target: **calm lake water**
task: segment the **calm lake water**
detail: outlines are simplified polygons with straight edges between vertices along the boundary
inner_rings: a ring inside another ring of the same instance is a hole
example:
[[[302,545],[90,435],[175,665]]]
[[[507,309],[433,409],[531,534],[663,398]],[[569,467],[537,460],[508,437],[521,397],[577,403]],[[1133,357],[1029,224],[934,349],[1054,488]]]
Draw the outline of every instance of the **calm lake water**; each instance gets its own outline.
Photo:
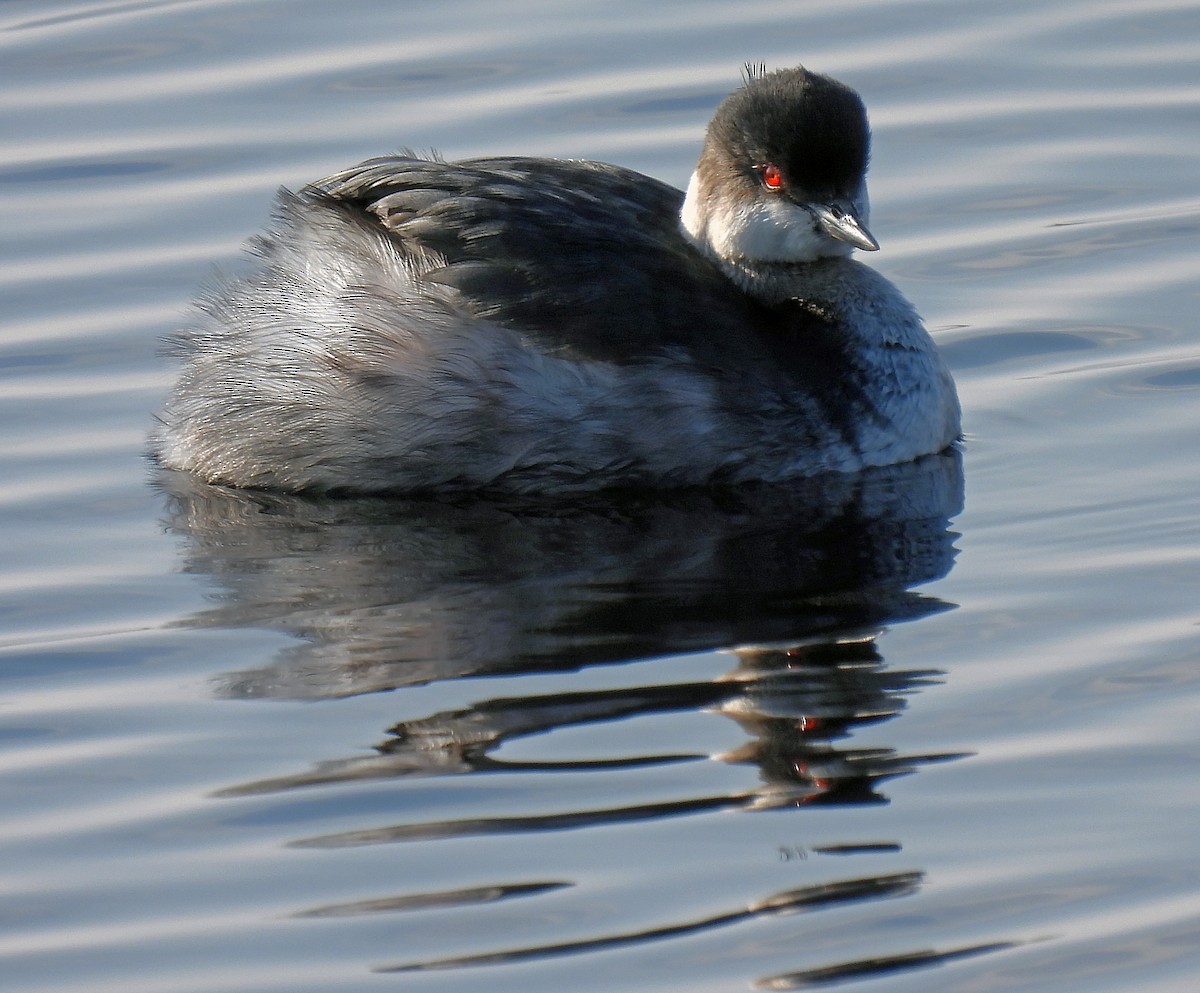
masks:
[[[806,3],[330,2],[6,0],[0,21],[0,986],[23,993],[323,993],[327,991],[726,991],[834,986],[873,991],[1189,991],[1200,983],[1200,332],[1200,4],[1165,0],[843,0]],[[518,505],[491,500],[314,502],[224,491],[156,472],[142,457],[145,435],[173,374],[157,348],[216,269],[238,267],[242,241],[265,223],[273,193],[404,144],[458,156],[514,153],[600,157],[685,185],[707,118],[748,60],[812,66],[856,86],[873,115],[873,264],[899,284],[936,332],[960,385],[967,435],[962,455],[781,492]]]

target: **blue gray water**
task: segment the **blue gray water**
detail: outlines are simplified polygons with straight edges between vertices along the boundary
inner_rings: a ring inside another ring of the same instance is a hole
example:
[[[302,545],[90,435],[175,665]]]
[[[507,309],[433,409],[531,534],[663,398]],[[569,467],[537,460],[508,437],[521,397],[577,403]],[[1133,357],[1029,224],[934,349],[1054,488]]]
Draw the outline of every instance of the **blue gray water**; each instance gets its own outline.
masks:
[[[328,2],[7,0],[0,14],[0,986],[21,993],[322,993],[335,990],[718,991],[835,985],[872,991],[1192,992],[1200,980],[1200,528],[1200,293],[1200,4],[1165,0],[843,0],[808,3]],[[454,156],[512,153],[599,157],[685,184],[708,116],[747,60],[808,65],[854,84],[872,111],[874,263],[916,303],[943,344],[963,396],[967,437],[962,456],[781,493],[520,506],[493,501],[319,503],[224,492],[156,472],[141,458],[145,434],[172,375],[156,344],[185,318],[192,294],[265,222],[273,192],[404,144]]]

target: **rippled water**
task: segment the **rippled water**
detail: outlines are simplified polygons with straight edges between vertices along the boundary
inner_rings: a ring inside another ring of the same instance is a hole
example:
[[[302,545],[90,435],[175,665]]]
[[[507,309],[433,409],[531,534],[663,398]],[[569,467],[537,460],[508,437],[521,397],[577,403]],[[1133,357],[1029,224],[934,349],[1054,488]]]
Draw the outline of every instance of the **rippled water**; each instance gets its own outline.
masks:
[[[9,2],[0,7],[0,796],[0,972],[5,990],[35,991],[686,990],[790,989],[841,982],[876,991],[1193,991],[1200,976],[1200,670],[1197,665],[1200,192],[1200,5],[1149,0],[1045,2],[559,3]],[[513,152],[598,157],[685,184],[707,117],[748,59],[827,70],[861,90],[874,121],[873,229],[885,249],[870,259],[915,301],[943,344],[963,397],[968,438],[963,455],[779,493],[541,505],[472,500],[318,502],[225,492],[153,470],[141,457],[145,433],[172,374],[155,350],[215,266],[236,267],[242,241],[265,221],[272,193],[405,143],[455,156]]]

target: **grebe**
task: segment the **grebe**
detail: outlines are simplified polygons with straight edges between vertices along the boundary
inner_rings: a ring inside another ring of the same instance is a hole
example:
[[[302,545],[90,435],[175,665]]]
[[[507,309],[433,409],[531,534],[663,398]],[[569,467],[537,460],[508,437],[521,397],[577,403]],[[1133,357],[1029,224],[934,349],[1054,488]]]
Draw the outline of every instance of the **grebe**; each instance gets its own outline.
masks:
[[[951,376],[913,308],[885,278],[847,256],[879,247],[867,229],[868,123],[859,95],[844,84],[802,68],[753,73],[716,110],[686,193],[628,169],[579,159],[487,158],[451,162],[405,154],[373,159],[278,199],[274,228],[251,243],[258,265],[202,301],[199,325],[175,341],[185,363],[151,441],[160,462],[218,484],[299,491],[427,491],[484,489],[549,493],[617,487],[654,488],[764,482],[899,463],[948,448],[960,434],[959,406]]]

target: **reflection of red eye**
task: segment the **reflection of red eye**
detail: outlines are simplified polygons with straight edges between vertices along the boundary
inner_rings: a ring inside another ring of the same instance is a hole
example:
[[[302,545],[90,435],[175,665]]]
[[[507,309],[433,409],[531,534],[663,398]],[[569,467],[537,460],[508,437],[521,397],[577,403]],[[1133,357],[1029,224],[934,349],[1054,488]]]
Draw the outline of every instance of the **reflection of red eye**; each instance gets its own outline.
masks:
[[[774,190],[779,190],[783,188],[784,182],[781,171],[775,164],[767,164],[761,168],[761,182],[767,189]]]

